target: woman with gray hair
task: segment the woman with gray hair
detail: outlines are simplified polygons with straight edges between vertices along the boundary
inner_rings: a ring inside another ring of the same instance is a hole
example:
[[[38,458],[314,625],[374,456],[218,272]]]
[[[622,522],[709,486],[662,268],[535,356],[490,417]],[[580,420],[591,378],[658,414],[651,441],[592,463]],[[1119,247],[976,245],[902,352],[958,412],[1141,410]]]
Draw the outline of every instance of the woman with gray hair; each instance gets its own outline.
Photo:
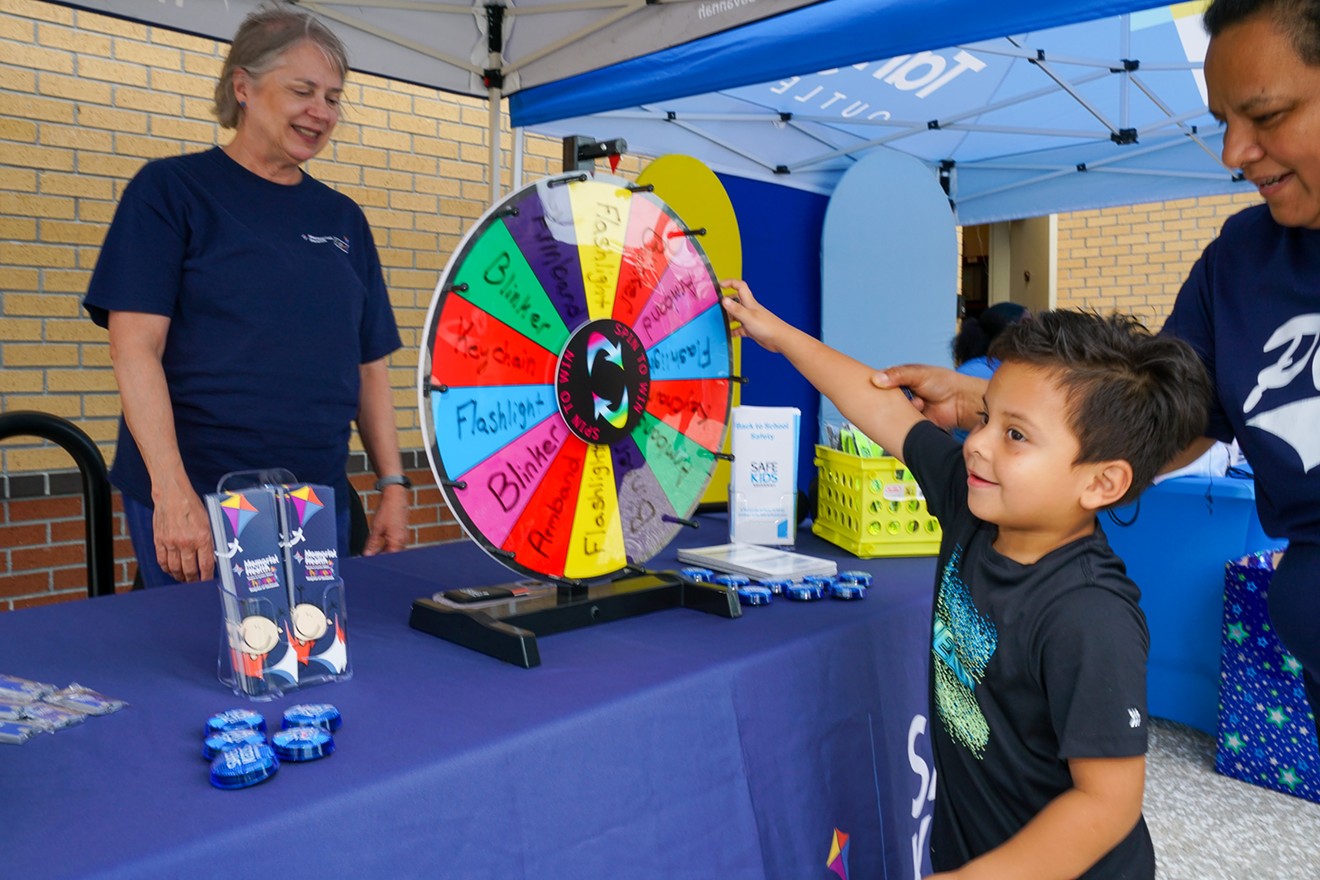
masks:
[[[204,152],[150,161],[128,184],[106,237],[84,303],[93,321],[109,330],[110,349],[123,412],[111,479],[121,492],[142,580],[148,586],[213,577],[212,538],[201,499],[229,471],[285,467],[300,480],[334,488],[341,552],[348,552],[349,493],[347,461],[351,424],[355,420],[383,492],[365,553],[402,549],[407,539],[407,481],[402,472],[386,359],[401,344],[369,226],[358,204],[311,177],[302,166],[325,149],[339,119],[348,60],[341,41],[311,14],[282,4],[248,15],[235,36],[216,88],[215,112],[222,127],[235,130],[230,142]]]

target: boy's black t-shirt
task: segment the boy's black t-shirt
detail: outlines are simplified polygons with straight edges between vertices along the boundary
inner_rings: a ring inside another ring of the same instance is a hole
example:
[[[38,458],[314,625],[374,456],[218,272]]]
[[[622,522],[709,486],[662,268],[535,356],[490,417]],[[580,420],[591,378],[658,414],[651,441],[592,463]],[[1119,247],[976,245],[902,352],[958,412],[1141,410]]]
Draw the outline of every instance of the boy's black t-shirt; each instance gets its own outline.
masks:
[[[931,835],[931,861],[936,871],[953,870],[1005,842],[1072,784],[1067,759],[1142,756],[1147,748],[1146,681],[1148,634],[1137,591],[1101,530],[1058,548],[1030,566],[1017,563],[992,549],[997,527],[976,518],[968,509],[967,473],[960,445],[929,422],[914,426],[904,445],[905,458],[943,529],[936,588],[931,659],[932,747],[938,782]],[[1154,851],[1144,818],[1120,844],[1082,876],[1088,879],[1154,877]]]

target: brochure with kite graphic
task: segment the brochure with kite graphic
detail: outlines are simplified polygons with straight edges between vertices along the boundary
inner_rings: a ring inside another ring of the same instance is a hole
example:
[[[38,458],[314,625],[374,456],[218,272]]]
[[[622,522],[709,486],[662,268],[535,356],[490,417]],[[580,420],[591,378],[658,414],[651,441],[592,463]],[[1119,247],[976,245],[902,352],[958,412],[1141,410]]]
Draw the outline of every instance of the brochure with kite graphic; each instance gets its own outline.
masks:
[[[339,575],[334,493],[330,487],[312,484],[297,484],[278,487],[282,517],[282,547],[290,592],[291,624],[290,643],[297,658],[298,683],[301,688],[322,681],[344,679],[351,675],[348,658],[343,583]]]
[[[347,648],[344,586],[339,571],[334,491],[328,487],[312,484],[264,484],[232,490],[224,489],[205,498],[214,540],[224,621],[218,676],[237,694],[260,700],[277,698],[295,689],[351,677]]]
[[[272,699],[298,684],[296,660],[289,643],[290,619],[289,591],[281,539],[279,500],[274,487],[263,486],[234,491],[222,491],[205,497],[214,539],[218,578],[225,617],[224,642],[221,652],[221,676],[238,692],[257,699]]]

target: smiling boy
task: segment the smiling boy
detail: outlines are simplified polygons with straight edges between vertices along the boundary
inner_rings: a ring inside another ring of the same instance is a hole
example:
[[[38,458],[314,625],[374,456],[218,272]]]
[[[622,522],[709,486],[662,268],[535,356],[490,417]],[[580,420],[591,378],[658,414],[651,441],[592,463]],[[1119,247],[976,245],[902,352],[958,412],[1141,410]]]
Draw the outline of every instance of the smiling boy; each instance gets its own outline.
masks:
[[[1039,313],[1000,334],[990,353],[1002,362],[984,394],[980,423],[961,446],[918,412],[900,392],[871,385],[871,369],[787,324],[759,305],[743,281],[727,281],[736,295],[723,301],[737,333],[783,355],[854,424],[909,466],[944,530],[937,572],[931,662],[932,749],[939,782],[931,840],[931,862],[941,878],[1153,878],[1155,855],[1141,812],[1146,751],[1145,672],[1148,638],[1135,587],[1098,526],[1097,512],[1136,497],[1158,470],[1203,430],[1210,385],[1193,349],[1174,339],[1153,336],[1131,318],[1061,311]]]

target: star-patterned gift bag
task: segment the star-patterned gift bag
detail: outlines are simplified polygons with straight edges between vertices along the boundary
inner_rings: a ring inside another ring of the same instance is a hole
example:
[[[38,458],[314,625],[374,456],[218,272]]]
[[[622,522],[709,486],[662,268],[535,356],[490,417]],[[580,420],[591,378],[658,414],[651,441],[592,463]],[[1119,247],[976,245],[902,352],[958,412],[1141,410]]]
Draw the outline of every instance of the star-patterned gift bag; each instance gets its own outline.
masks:
[[[1226,568],[1216,769],[1224,775],[1320,803],[1320,757],[1314,721],[1303,689],[1301,664],[1283,649],[1269,622],[1267,610],[1268,589],[1279,555],[1263,551],[1229,563]]]

